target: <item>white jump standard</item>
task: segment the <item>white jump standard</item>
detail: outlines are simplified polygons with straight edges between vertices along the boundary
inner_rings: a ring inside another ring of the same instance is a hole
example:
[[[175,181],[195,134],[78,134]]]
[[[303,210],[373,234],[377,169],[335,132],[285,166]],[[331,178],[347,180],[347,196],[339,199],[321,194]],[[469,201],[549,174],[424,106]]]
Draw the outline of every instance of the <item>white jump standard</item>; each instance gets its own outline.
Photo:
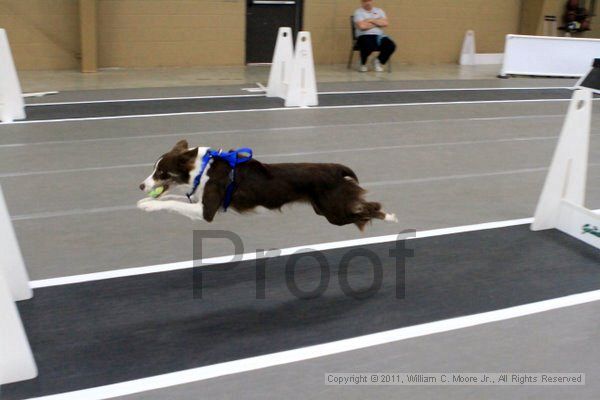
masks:
[[[600,214],[585,207],[585,196],[589,149],[590,131],[593,93],[600,91],[600,59],[596,59],[593,67],[574,92],[547,178],[535,212],[534,222],[531,227],[533,231],[555,228],[600,249]]]
[[[33,294],[29,286],[29,280],[4,199],[1,187],[0,188],[0,243],[2,243],[2,250],[0,254],[0,379],[0,385],[35,378],[37,374],[37,367],[15,302],[32,298]]]
[[[298,32],[295,49],[293,45],[292,29],[288,27],[280,27],[279,29],[270,71],[268,84],[265,90],[267,97],[278,97],[284,99],[286,107],[306,107],[318,105],[318,98],[314,62],[310,32],[304,31]]]
[[[288,27],[279,27],[276,44],[272,61],[266,92],[267,97],[277,97],[286,99],[294,57],[294,50],[292,33],[292,29]]]
[[[24,102],[19,80],[17,74],[14,64],[10,47],[5,29],[0,29],[0,122],[14,122],[12,121],[26,118],[24,107]]]

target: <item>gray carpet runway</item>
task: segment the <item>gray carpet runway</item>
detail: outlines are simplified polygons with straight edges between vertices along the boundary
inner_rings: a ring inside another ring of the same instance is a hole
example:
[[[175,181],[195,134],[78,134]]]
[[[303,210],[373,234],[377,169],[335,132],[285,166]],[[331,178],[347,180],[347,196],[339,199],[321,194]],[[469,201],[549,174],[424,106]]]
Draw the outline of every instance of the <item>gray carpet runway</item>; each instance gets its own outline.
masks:
[[[264,267],[264,279],[252,260],[236,266],[223,265],[191,271],[183,270],[37,289],[32,300],[21,302],[19,306],[40,371],[38,379],[4,386],[1,399],[19,399],[103,385],[328,342],[408,326],[505,308],[592,290],[600,289],[599,251],[556,231],[530,232],[528,225],[419,239],[321,252],[329,267],[322,279],[324,269],[310,256],[299,257],[295,266],[290,267],[290,256],[268,259]],[[406,264],[399,263],[390,250],[406,247],[414,253],[405,258]],[[294,291],[313,292],[319,283],[323,294],[312,298],[303,298]],[[382,267],[375,268],[363,257],[366,250]],[[358,250],[357,256],[342,269],[343,259]],[[341,282],[347,282],[352,289],[343,290]],[[381,280],[377,280],[375,271],[381,271]]]
[[[88,118],[162,114],[168,114],[202,112],[229,110],[249,110],[270,109],[284,107],[283,99],[247,95],[218,98],[139,100],[112,102],[45,105],[39,104],[26,106],[27,121],[44,120]],[[565,89],[553,89],[497,89],[468,91],[460,90],[436,91],[415,91],[347,94],[320,94],[319,99],[319,105],[323,107],[362,105],[455,102],[500,101],[530,100],[541,99],[569,99],[572,91]]]
[[[600,339],[600,324],[597,317],[600,313],[600,301],[580,305],[442,333],[409,339],[348,352],[267,368],[117,397],[118,400],[190,400],[194,399],[229,400],[236,398],[247,400],[276,400],[287,399],[310,400],[337,399],[352,400],[377,399],[439,400],[513,400],[517,399],[540,400],[597,400],[600,386],[595,367],[600,359],[600,346],[595,345]],[[479,386],[324,386],[324,375],[332,373],[370,373],[375,371],[398,372],[446,373],[450,371],[467,373],[501,371],[530,372],[563,371],[582,372],[586,374],[586,386],[513,386],[509,387]]]

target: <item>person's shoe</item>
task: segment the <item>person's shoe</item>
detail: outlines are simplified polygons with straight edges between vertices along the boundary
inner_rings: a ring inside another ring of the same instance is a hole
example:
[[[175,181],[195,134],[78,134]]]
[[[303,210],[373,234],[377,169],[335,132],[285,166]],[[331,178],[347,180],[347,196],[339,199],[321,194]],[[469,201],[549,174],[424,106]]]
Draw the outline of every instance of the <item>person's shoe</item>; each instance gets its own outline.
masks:
[[[378,58],[375,58],[373,62],[373,64],[375,72],[383,72],[384,70],[384,69],[381,64]]]
[[[366,64],[361,64],[358,70],[360,72],[368,72],[368,68]]]

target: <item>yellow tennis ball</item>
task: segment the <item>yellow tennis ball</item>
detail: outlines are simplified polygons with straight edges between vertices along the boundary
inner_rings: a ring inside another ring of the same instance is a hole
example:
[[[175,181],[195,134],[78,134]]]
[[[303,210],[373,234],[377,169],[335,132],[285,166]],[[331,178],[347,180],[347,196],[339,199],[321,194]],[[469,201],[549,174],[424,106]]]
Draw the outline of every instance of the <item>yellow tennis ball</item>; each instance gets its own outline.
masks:
[[[149,196],[153,198],[157,198],[159,196],[164,192],[164,187],[162,186],[160,186],[149,192]]]

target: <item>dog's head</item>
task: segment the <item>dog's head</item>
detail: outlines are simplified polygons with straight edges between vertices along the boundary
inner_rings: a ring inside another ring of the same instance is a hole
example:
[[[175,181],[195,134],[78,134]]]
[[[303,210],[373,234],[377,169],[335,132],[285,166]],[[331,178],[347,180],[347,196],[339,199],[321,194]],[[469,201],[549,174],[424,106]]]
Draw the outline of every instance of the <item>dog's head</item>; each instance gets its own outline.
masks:
[[[198,148],[189,149],[187,140],[181,140],[168,152],[162,155],[155,164],[153,173],[142,182],[139,187],[143,191],[148,193],[159,187],[163,187],[163,194],[170,188],[184,184],[191,184],[192,178],[191,173],[195,167],[198,154]]]

